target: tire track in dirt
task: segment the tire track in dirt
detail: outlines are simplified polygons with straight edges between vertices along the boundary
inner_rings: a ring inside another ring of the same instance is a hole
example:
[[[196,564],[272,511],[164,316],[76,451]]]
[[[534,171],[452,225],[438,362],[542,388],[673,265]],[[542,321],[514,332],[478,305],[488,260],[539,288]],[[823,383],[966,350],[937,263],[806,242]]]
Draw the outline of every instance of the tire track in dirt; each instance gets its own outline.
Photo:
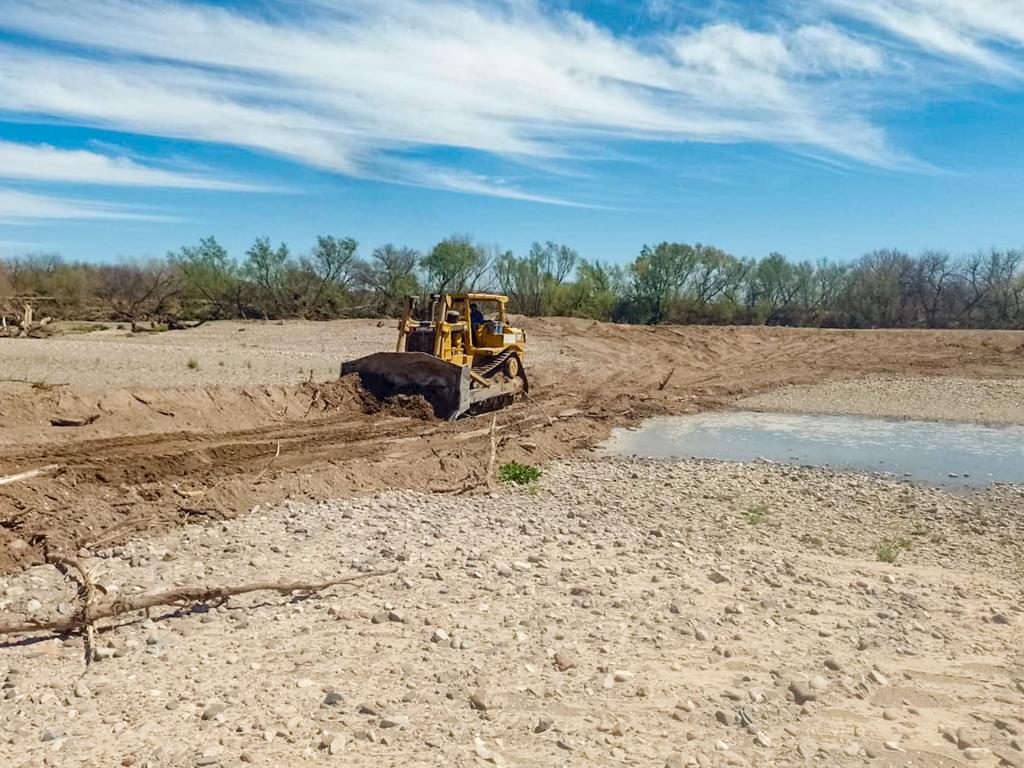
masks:
[[[103,402],[103,419],[80,433],[54,436],[39,426],[53,406],[27,394],[1,395],[0,475],[51,464],[62,466],[58,474],[0,487],[0,571],[38,562],[48,549],[65,551],[132,525],[154,530],[199,516],[226,518],[285,498],[337,496],[386,487],[456,491],[471,483],[487,468],[490,418],[447,424],[385,409],[377,412],[342,382],[267,387],[241,380],[238,387],[160,388],[158,382],[142,396],[160,409],[141,404],[134,393],[112,385],[112,395],[73,392],[63,396],[71,403]],[[561,318],[529,321],[531,399],[499,413],[499,459],[538,462],[594,445],[613,427],[651,415],[689,413],[788,384],[811,383],[879,373],[999,377],[1024,377],[1024,334],[1011,332],[823,331],[804,329],[610,326],[588,321]],[[547,420],[568,407],[584,412],[572,419]],[[168,422],[189,424],[192,428],[167,430]],[[658,385],[673,368],[675,372],[663,390]]]

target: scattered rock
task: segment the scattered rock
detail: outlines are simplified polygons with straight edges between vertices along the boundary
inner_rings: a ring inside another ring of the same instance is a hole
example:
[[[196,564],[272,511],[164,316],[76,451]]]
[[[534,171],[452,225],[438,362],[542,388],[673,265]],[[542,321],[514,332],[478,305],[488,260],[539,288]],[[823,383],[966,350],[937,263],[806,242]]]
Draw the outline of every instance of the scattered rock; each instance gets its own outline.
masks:
[[[216,701],[207,705],[202,713],[201,718],[206,721],[214,719],[225,712],[228,708],[227,703]]]
[[[964,749],[961,752],[966,759],[976,761],[986,759],[991,753],[990,749],[978,747],[971,747]]]
[[[471,706],[476,709],[484,712],[498,708],[499,703],[495,696],[487,688],[479,687],[473,691],[470,697]]]
[[[409,723],[409,718],[404,715],[392,714],[394,715],[384,715],[380,721],[380,727],[383,729],[396,728],[403,729],[408,727]]]
[[[339,692],[331,690],[326,693],[322,705],[332,707],[342,705],[345,700],[344,696]]]
[[[554,655],[554,666],[561,672],[565,672],[576,667],[576,662],[574,658],[567,653],[559,651]]]
[[[725,710],[718,710],[715,714],[715,718],[720,724],[731,727],[737,724],[739,720],[735,712]]]
[[[810,701],[815,701],[818,697],[820,689],[816,688],[807,680],[793,680],[789,686],[789,690],[792,694],[796,703],[801,704]]]

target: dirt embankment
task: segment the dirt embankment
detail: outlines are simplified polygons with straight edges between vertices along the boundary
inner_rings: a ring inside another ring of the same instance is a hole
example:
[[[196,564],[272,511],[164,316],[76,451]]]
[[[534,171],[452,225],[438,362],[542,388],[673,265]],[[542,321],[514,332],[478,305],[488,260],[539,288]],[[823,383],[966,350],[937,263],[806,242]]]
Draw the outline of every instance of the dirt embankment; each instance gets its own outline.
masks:
[[[112,334],[41,341],[4,340],[5,375],[0,392],[0,477],[46,466],[54,469],[29,481],[0,485],[0,571],[37,563],[47,550],[71,550],[190,520],[227,517],[285,498],[321,498],[380,487],[456,492],[474,487],[485,471],[490,451],[490,417],[449,425],[399,411],[375,409],[344,385],[319,383],[336,372],[339,361],[391,347],[394,330],[370,321],[343,321],[324,324],[212,323],[194,331],[140,338]],[[714,407],[786,384],[805,384],[878,374],[950,375],[987,378],[1024,377],[1024,334],[1008,332],[823,331],[758,328],[626,327],[569,319],[528,320],[531,398],[497,415],[498,460],[544,461],[596,444],[611,428],[649,415],[683,413]],[[51,418],[91,418],[96,420],[80,428],[51,427]]]

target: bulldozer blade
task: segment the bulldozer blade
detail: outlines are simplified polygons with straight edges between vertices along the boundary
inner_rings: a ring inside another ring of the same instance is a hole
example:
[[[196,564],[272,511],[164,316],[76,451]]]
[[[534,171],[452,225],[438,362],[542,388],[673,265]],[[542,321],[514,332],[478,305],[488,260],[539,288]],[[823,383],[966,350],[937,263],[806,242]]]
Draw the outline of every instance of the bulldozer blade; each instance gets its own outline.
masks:
[[[470,395],[470,375],[467,369],[425,353],[415,352],[400,352],[396,353],[378,353],[342,364],[341,375],[358,374],[363,387],[380,400],[397,395],[422,396],[432,407],[436,415],[441,419],[454,420],[468,409],[471,404]]]
[[[497,382],[487,387],[472,388],[472,377],[469,368],[456,365],[425,353],[413,352],[379,353],[342,364],[341,375],[358,374],[364,388],[380,400],[397,395],[422,396],[430,404],[438,418],[453,421],[470,410],[472,406],[495,398],[513,396],[524,390],[521,380]]]

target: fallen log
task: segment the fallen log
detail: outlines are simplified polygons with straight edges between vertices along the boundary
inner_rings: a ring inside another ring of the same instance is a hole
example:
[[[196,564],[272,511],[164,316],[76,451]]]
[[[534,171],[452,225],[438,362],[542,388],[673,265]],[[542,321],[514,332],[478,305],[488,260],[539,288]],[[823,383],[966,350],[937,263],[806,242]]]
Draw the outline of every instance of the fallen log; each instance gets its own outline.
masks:
[[[14,635],[38,632],[47,632],[63,633],[90,626],[103,619],[115,618],[131,612],[142,611],[157,607],[184,604],[200,604],[214,600],[222,600],[238,595],[262,591],[277,592],[283,594],[298,592],[318,592],[334,586],[348,584],[397,572],[397,568],[357,574],[321,582],[282,582],[264,581],[230,587],[188,587],[131,596],[124,596],[111,600],[87,602],[77,616],[67,619],[18,623],[0,625],[0,635]],[[61,564],[71,564],[71,561],[60,560]]]

